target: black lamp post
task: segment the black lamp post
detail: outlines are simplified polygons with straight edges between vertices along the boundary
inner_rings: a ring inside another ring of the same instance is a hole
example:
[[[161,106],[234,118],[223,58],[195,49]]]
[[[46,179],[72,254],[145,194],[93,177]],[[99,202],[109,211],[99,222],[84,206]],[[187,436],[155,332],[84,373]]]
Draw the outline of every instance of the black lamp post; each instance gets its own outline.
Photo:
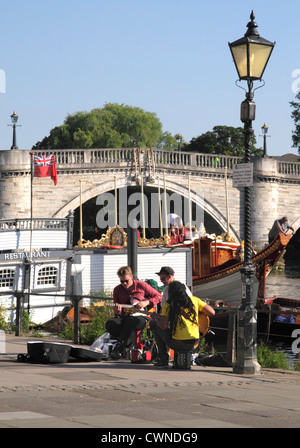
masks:
[[[265,124],[261,127],[263,136],[263,157],[267,157],[267,147],[266,140],[268,132],[268,126],[264,123]]]
[[[251,246],[251,187],[245,185],[244,190],[244,260],[243,267],[241,271],[242,281],[242,301],[239,313],[237,356],[233,369],[237,373],[258,374],[260,371],[260,366],[257,361],[257,348],[256,344],[257,334],[257,320],[256,301],[253,292],[254,269],[251,258],[252,253]],[[247,81],[248,90],[244,89],[246,92],[246,98],[241,105],[241,120],[244,124],[245,152],[245,163],[250,163],[250,159],[253,130],[252,127],[252,122],[255,118],[255,104],[253,100],[254,95],[253,86],[253,81],[261,80],[265,69],[275,44],[268,41],[260,36],[257,30],[257,25],[254,21],[255,18],[253,10],[250,17],[251,21],[247,25],[248,29],[243,38],[229,44],[239,79]]]
[[[15,149],[19,149],[16,143],[16,127],[21,125],[17,125],[18,117],[18,116],[15,111],[14,111],[11,117],[12,124],[7,126],[13,126],[13,140],[11,148],[12,150]]]

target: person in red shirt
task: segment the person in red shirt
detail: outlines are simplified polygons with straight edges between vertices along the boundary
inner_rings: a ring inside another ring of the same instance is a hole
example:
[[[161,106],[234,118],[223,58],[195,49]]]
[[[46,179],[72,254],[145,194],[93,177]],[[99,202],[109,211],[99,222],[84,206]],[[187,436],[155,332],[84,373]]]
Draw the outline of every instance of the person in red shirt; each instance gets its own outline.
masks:
[[[106,323],[106,329],[117,342],[116,346],[110,355],[112,359],[119,359],[124,351],[124,349],[129,349],[134,346],[136,339],[136,332],[145,328],[146,322],[147,321],[145,315],[141,315],[135,314],[127,315],[121,305],[130,305],[134,304],[137,309],[146,309],[155,308],[157,304],[161,302],[162,297],[160,293],[144,281],[134,280],[131,268],[128,266],[124,266],[118,269],[117,274],[120,280],[120,284],[114,288],[113,292],[114,310],[115,317],[109,319]]]

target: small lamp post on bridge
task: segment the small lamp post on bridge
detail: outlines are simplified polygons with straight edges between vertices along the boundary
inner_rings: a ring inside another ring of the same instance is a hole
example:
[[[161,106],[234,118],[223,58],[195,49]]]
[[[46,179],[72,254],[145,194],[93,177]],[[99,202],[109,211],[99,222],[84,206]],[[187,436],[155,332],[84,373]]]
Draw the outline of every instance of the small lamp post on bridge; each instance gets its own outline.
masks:
[[[251,246],[251,187],[245,185],[244,190],[244,262],[241,270],[242,282],[242,302],[239,311],[238,341],[237,348],[237,358],[233,367],[234,373],[258,374],[260,371],[260,366],[257,361],[257,348],[256,344],[257,334],[257,322],[256,299],[253,292],[254,269],[251,258],[252,253]],[[246,98],[241,104],[241,120],[244,124],[245,152],[245,163],[250,165],[250,157],[253,131],[252,126],[252,122],[255,118],[255,104],[253,100],[254,95],[253,86],[253,82],[257,80],[261,81],[267,64],[275,44],[268,41],[260,36],[257,30],[257,25],[254,21],[255,17],[253,11],[250,16],[251,21],[247,25],[248,29],[244,36],[240,39],[229,44],[239,79],[247,81],[248,91],[245,88],[246,94]]]
[[[13,126],[13,140],[12,145],[10,149],[12,150],[17,149],[19,149],[16,143],[16,127],[22,125],[17,125],[18,117],[18,116],[15,111],[14,111],[11,117],[12,124],[8,125],[9,126]]]
[[[263,156],[261,157],[267,157],[267,146],[266,142],[268,131],[268,126],[264,123],[265,124],[261,127],[263,139]]]

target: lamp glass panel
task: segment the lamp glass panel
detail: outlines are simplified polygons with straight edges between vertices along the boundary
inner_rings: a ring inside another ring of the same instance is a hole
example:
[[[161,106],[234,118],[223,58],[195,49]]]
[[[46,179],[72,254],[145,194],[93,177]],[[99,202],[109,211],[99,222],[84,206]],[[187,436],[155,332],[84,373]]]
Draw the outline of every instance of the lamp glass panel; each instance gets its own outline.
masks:
[[[267,62],[273,47],[272,46],[268,46],[257,44],[249,43],[249,51],[250,73],[250,77],[253,78],[260,79],[263,73]]]
[[[236,47],[231,47],[232,53],[238,73],[240,79],[241,78],[247,77],[247,46],[243,44],[244,45],[234,46]]]

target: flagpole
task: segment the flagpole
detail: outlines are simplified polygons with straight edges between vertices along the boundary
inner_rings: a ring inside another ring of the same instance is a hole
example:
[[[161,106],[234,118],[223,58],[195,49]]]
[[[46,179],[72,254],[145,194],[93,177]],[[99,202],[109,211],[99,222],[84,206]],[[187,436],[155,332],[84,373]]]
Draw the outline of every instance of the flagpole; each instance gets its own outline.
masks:
[[[33,231],[33,157],[34,153],[31,152],[30,154],[31,158],[31,173],[30,178],[31,176],[30,187],[30,230],[31,228],[30,235],[30,260],[31,258],[32,247]]]
[[[33,234],[33,188],[34,166],[33,159],[34,153],[30,151],[31,160],[31,164],[30,183],[30,246],[28,264],[28,278],[26,282],[28,286],[28,304],[27,302],[28,311],[29,313],[30,305],[30,296],[31,282],[32,260],[32,256]],[[26,276],[25,272],[24,275]],[[26,271],[26,266],[25,269]]]

